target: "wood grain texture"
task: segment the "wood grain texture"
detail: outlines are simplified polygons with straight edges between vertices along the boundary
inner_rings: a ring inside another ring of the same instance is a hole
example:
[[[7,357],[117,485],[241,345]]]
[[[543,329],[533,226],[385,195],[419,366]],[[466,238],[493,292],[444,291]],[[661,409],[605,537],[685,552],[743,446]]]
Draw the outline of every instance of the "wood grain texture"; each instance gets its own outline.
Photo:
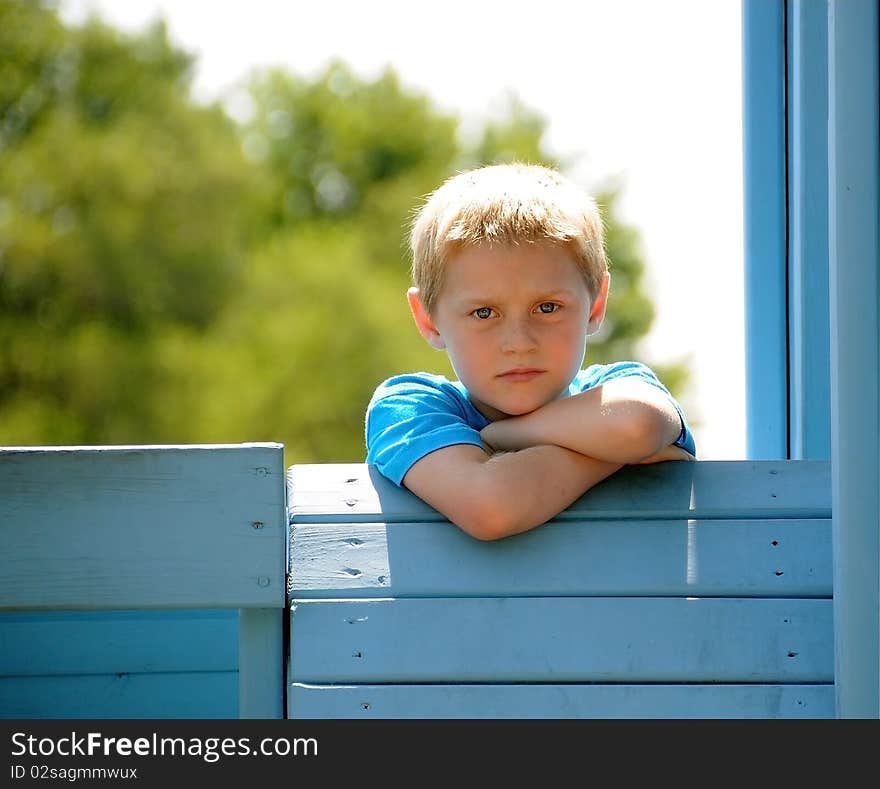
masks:
[[[666,596],[832,597],[831,520],[634,520],[559,520],[532,531],[496,542],[476,541],[447,522],[294,524],[291,531],[290,582],[297,598],[363,597],[609,595]]]
[[[284,607],[285,505],[283,447],[277,443],[228,445],[0,448],[0,609],[62,609],[220,607]]]
[[[703,461],[627,468],[600,484],[541,528],[491,543],[472,539],[403,488],[397,488],[366,464],[301,465],[288,469],[290,643],[287,716],[298,718],[506,718],[821,718],[834,716],[833,583],[830,464],[825,461]]]
[[[343,685],[313,685],[293,683],[289,686],[287,716],[291,718],[360,719],[365,720],[395,718],[420,719],[560,719],[564,718],[629,719],[821,719],[834,718],[834,686],[830,684],[778,685],[705,685],[563,684]]]
[[[288,680],[309,683],[367,683],[652,682],[823,683],[833,681],[832,604],[831,600],[711,598],[460,598],[347,600],[293,600],[291,615],[291,649]]]
[[[820,461],[768,461],[729,461],[671,462],[625,468],[593,488],[558,516],[555,520],[603,519],[806,518],[831,518],[830,462]],[[303,464],[290,467],[287,477],[290,522],[295,523],[324,522],[403,522],[443,520],[442,516],[408,491],[398,487],[386,479],[371,465],[353,464]]]

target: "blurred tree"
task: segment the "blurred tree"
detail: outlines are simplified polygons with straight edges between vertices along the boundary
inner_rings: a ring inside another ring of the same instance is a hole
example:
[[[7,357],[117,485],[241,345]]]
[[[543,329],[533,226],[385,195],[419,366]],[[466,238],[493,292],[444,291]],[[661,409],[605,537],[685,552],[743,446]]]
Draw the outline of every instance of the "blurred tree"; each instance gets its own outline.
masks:
[[[552,156],[544,147],[543,140],[547,126],[547,120],[526,106],[515,93],[509,92],[501,99],[498,112],[484,126],[480,135],[472,145],[465,148],[463,154],[464,166],[473,167],[485,164],[518,161],[537,163],[564,169],[560,160]]]
[[[455,171],[480,164],[517,159],[559,165],[542,143],[547,122],[513,96],[472,141],[462,140],[458,119],[437,109],[425,95],[406,89],[390,69],[372,80],[360,78],[339,60],[311,80],[277,70],[254,73],[245,84],[255,109],[250,119],[236,124],[216,106],[200,107],[189,97],[191,58],[172,47],[161,22],[136,36],[124,36],[94,19],[80,28],[64,28],[52,10],[36,2],[0,3],[0,403],[0,443],[113,443],[279,441],[285,444],[288,462],[355,462],[363,459],[363,415],[368,399],[381,379],[405,370],[423,369],[453,375],[445,354],[430,350],[415,330],[403,296],[409,283],[407,225],[420,200]],[[643,263],[637,230],[620,222],[616,210],[617,188],[598,194],[605,215],[613,278],[606,330],[588,348],[587,362],[638,357],[637,346],[653,321],[653,308],[642,287]],[[686,381],[683,365],[654,366],[676,393]]]
[[[425,96],[406,91],[390,70],[371,81],[356,77],[344,63],[335,62],[311,82],[277,70],[257,74],[248,82],[256,111],[241,130],[244,150],[254,163],[271,199],[265,237],[250,250],[248,287],[239,291],[226,306],[225,317],[206,340],[206,355],[216,360],[204,372],[214,399],[211,406],[198,410],[206,416],[205,433],[213,439],[252,440],[255,435],[284,442],[288,456],[301,460],[356,461],[364,458],[363,414],[376,384],[399,370],[440,364],[451,375],[445,360],[433,355],[415,331],[403,296],[410,281],[405,240],[407,223],[417,200],[447,176],[460,157],[456,119],[436,110]],[[251,395],[235,409],[224,408],[221,400],[236,369]],[[236,360],[231,366],[218,364],[222,356],[233,352]]]
[[[444,171],[457,156],[456,119],[435,110],[426,96],[404,91],[396,74],[388,69],[372,82],[357,77],[343,62],[337,60],[313,81],[276,69],[255,73],[249,85],[255,108],[254,118],[243,127],[245,150],[273,174],[275,202],[272,213],[277,225],[289,225],[318,217],[345,218],[363,212],[374,189],[398,178],[427,170],[430,175]]]
[[[173,440],[162,428],[173,403],[175,380],[163,358],[163,344],[170,333],[203,332],[241,280],[244,248],[252,221],[246,195],[256,189],[252,170],[243,158],[234,125],[218,107],[196,107],[187,95],[192,61],[170,45],[164,25],[157,24],[140,35],[129,38],[95,20],[76,30],[63,27],[52,9],[37,2],[0,3],[0,350],[0,441],[7,443],[88,443]]]

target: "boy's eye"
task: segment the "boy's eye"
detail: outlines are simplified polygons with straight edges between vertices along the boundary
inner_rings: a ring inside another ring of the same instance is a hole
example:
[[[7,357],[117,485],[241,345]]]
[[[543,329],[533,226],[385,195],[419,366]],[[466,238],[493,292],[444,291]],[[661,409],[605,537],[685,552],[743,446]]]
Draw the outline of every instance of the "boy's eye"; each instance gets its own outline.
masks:
[[[551,302],[544,302],[539,305],[539,309],[541,313],[548,314],[552,314],[558,309],[559,305],[555,303]]]
[[[483,320],[487,319],[491,316],[492,312],[491,308],[486,307],[482,307],[474,310],[472,314],[479,319]]]

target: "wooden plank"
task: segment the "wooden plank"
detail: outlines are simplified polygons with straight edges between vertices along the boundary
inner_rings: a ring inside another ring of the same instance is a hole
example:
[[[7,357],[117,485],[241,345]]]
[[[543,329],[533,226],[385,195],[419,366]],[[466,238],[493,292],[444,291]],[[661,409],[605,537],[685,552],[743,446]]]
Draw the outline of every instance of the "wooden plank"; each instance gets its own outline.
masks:
[[[0,679],[0,719],[229,719],[238,717],[237,672],[206,672],[195,673],[99,675],[81,676],[41,676]]]
[[[830,462],[817,460],[796,461],[723,461],[675,462],[627,467],[590,490],[556,519],[561,520],[596,519],[831,518]],[[397,487],[385,478],[371,465],[352,463],[348,464],[303,464],[290,467],[286,478],[291,523],[328,522],[405,522],[443,520],[442,516],[408,491]]]
[[[238,669],[238,624],[236,611],[189,610],[185,611],[159,611],[37,612],[7,613],[0,616],[0,676],[84,674],[115,674],[202,671],[234,671]]]
[[[831,455],[830,420],[830,341],[828,283],[828,140],[827,4],[804,0],[788,3],[785,15],[787,24],[788,142],[787,148],[789,261],[788,265],[789,383],[789,457],[829,459]],[[762,212],[766,207],[760,204],[753,207],[753,212]],[[764,385],[756,382],[756,389]]]
[[[311,685],[293,682],[288,691],[288,719],[384,719],[388,718],[479,719],[537,719],[560,718],[637,719],[822,719],[834,717],[834,688],[832,684],[816,685],[635,685],[631,684],[609,685],[548,684],[532,685]]]
[[[743,118],[743,217],[746,367],[747,456],[752,459],[788,458],[788,375],[786,258],[787,254],[786,219],[787,200],[786,167],[786,133],[785,14],[788,3],[763,0],[742,0]]]
[[[832,600],[709,598],[437,598],[431,599],[293,600],[288,680],[307,683],[564,682],[741,682],[826,683],[833,679]]]
[[[0,448],[0,609],[75,609],[174,607],[283,607],[285,520],[283,447],[279,444],[171,446]]]
[[[880,267],[880,135],[878,67],[878,5],[876,0],[829,0],[829,221],[831,344],[831,412],[834,518],[836,663],[839,718],[880,718],[880,491]]]
[[[832,597],[831,520],[700,521],[633,521],[554,521],[539,529],[496,542],[477,541],[445,522],[411,523],[294,524],[292,528],[290,582],[294,598],[358,597],[422,597],[590,595],[672,596]]]
[[[240,614],[239,647],[239,703],[240,717],[250,719],[279,719],[283,717],[284,701],[284,631],[285,610],[273,609],[241,609]]]

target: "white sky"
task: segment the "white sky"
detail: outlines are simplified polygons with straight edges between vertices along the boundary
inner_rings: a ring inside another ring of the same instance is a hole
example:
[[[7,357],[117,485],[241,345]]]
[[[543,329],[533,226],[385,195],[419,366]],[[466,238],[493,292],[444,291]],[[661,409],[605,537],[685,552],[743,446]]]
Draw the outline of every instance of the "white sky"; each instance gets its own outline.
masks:
[[[428,92],[440,106],[475,121],[488,115],[510,89],[549,121],[547,147],[558,156],[579,158],[574,175],[588,187],[613,176],[622,179],[622,216],[642,232],[650,294],[658,314],[640,360],[650,363],[689,357],[693,373],[690,394],[681,399],[695,425],[698,453],[704,460],[745,458],[745,417],[742,204],[741,0],[445,0],[431,3],[397,0],[61,0],[63,17],[79,22],[91,8],[120,29],[138,30],[161,13],[167,21],[172,39],[197,57],[196,93],[206,99],[230,97],[235,84],[252,68],[276,65],[306,76],[314,75],[337,55],[365,78],[392,64],[405,85]]]

